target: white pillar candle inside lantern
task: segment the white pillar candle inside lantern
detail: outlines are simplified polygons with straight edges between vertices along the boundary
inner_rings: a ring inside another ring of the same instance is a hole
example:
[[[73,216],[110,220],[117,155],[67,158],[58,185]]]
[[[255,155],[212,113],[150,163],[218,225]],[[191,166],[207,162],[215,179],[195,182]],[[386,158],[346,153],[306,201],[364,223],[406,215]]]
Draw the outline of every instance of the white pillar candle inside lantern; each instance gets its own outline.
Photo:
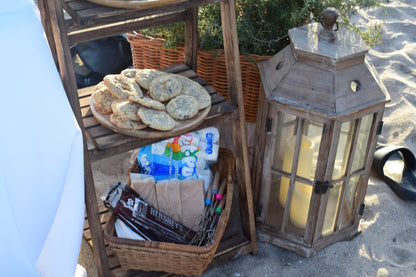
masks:
[[[310,200],[312,192],[312,186],[295,181],[293,198],[292,198],[290,214],[290,219],[294,225],[301,228],[305,228],[309,209]],[[304,178],[309,178],[311,174],[313,156],[314,144],[312,140],[306,136],[302,135],[300,150],[297,169],[297,175]],[[284,155],[283,166],[283,171],[291,172],[296,141],[296,136],[293,136],[286,140]],[[279,201],[282,206],[286,206],[286,201],[290,180],[286,177],[282,177],[279,196]]]
[[[306,226],[308,215],[312,191],[312,186],[307,185],[299,182],[296,182],[294,186],[294,192],[291,205],[290,212],[290,221],[297,227],[301,228],[305,228]]]
[[[298,175],[305,178],[309,178],[311,173],[312,162],[313,156],[313,151],[314,145],[311,139],[303,135],[300,148],[299,161],[298,165],[297,174]],[[295,146],[296,140],[296,136],[293,136],[286,140],[285,148],[283,164],[283,170],[287,172],[291,172],[293,160]],[[286,177],[282,177],[281,186],[280,188],[279,199],[281,205],[284,206],[286,205],[286,201],[289,184],[290,180]],[[301,188],[300,191],[304,191],[306,190]],[[301,187],[301,184],[298,185]]]
[[[367,61],[365,56],[368,51],[368,47],[357,33],[343,29],[334,32],[338,12],[333,9],[326,9],[323,15],[323,27],[318,22],[289,30],[290,44],[267,61],[259,63],[263,92],[259,108],[257,123],[261,138],[257,142],[253,168],[257,221],[257,233],[260,240],[268,241],[307,257],[334,242],[351,239],[360,233],[358,229],[359,219],[363,213],[365,195],[378,135],[381,131],[382,118],[385,105],[390,99],[385,87],[378,81],[377,73]]]

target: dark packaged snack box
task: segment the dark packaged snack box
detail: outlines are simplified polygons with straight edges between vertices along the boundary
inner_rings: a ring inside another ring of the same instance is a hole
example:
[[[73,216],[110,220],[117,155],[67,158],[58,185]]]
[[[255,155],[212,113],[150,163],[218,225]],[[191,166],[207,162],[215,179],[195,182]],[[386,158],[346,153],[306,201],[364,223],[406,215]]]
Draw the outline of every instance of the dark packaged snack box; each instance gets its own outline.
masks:
[[[104,203],[106,207],[110,209],[113,213],[135,232],[147,240],[153,241],[170,242],[184,244],[189,244],[195,235],[194,231],[174,220],[168,216],[162,213],[154,207],[143,200],[138,193],[124,183],[117,182],[111,186],[108,193],[105,198]]]

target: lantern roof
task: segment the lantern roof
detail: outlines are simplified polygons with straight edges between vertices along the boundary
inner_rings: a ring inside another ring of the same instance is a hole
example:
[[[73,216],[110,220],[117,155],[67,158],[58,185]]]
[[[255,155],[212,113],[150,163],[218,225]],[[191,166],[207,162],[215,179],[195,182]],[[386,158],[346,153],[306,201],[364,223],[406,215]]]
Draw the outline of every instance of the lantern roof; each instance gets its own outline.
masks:
[[[323,24],[314,23],[289,30],[290,44],[267,61],[259,63],[260,74],[266,97],[270,99],[287,105],[291,105],[336,117],[355,112],[373,106],[383,104],[389,101],[388,92],[380,81],[376,70],[368,62],[366,58],[368,47],[358,33],[344,29],[334,32],[332,26],[328,27]]]
[[[314,23],[289,30],[290,41],[297,59],[307,64],[321,66],[330,69],[339,69],[363,63],[365,56],[369,49],[364,41],[358,33],[343,29],[340,29],[334,33],[334,40],[329,40],[320,39],[320,32],[324,28],[318,23]]]

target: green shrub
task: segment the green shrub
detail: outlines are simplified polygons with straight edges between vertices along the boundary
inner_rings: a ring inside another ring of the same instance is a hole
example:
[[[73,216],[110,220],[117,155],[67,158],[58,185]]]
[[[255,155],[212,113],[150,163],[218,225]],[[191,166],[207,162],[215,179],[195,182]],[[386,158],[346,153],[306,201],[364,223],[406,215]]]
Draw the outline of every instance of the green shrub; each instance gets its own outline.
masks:
[[[350,22],[350,18],[360,9],[380,6],[383,0],[273,0],[236,0],[237,31],[239,40],[240,52],[244,54],[274,55],[289,43],[288,30],[314,21],[318,21],[325,7],[334,7],[341,13],[338,21],[340,26],[359,32],[368,45],[372,46],[381,40],[381,30],[380,25],[373,25],[364,30],[360,29],[354,24]],[[216,3],[200,7],[198,16],[199,48],[209,50],[223,48],[222,39],[221,19],[219,3]],[[162,37],[166,39],[165,48],[171,48],[184,43],[184,23],[176,23],[151,29],[143,30],[144,34],[151,36]]]

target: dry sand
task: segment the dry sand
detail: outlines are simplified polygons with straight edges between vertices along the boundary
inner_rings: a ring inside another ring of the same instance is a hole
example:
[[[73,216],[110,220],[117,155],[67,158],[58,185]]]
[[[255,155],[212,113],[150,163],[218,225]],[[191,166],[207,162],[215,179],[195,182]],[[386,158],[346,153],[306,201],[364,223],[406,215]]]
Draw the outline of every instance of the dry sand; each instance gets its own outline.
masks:
[[[247,255],[236,258],[226,264],[203,273],[203,277],[220,276],[327,276],[416,276],[416,202],[406,202],[397,197],[384,182],[372,174],[370,179],[365,201],[366,206],[360,225],[362,234],[350,241],[336,243],[322,250],[310,258],[303,258],[293,253],[266,243],[258,242],[258,256]],[[363,25],[376,21],[384,21],[383,30],[384,37],[381,43],[370,50],[368,56],[370,63],[374,65],[391,97],[391,101],[386,107],[383,131],[379,138],[379,145],[403,145],[416,153],[416,131],[415,127],[416,106],[416,0],[393,0],[387,2],[380,8],[361,11],[353,20]],[[102,189],[117,178],[125,178],[124,173],[127,169],[129,153],[111,159],[93,163],[94,177],[97,184],[97,190],[101,193]],[[83,244],[79,263],[86,265],[90,277],[96,276],[88,246]]]

